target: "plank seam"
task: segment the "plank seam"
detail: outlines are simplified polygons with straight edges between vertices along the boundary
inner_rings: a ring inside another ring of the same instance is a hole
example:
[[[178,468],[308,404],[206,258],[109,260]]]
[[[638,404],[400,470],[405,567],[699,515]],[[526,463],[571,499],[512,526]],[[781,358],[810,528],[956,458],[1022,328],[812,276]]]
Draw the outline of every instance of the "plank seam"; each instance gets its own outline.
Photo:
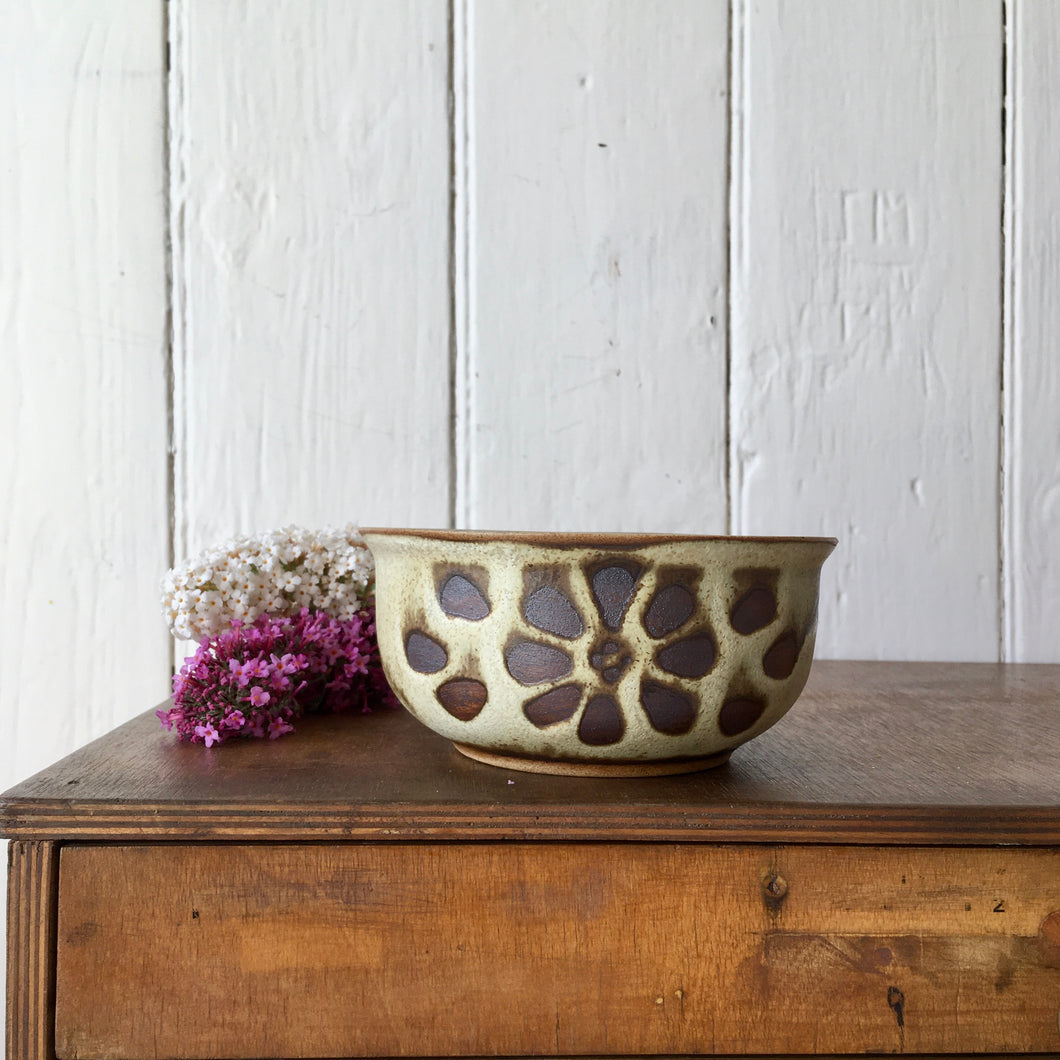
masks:
[[[734,84],[734,0],[729,0],[727,17],[727,94],[725,175],[726,193],[725,232],[725,272],[726,312],[724,326],[724,391],[725,395],[723,455],[725,474],[725,534],[732,534],[732,479],[731,475],[732,421],[732,201],[733,160]]]
[[[999,625],[999,662],[1013,661],[1017,655],[1015,619],[1018,589],[1016,529],[1017,459],[1015,436],[1017,391],[1014,385],[1017,355],[1016,278],[1018,255],[1016,220],[1019,212],[1017,166],[1019,144],[1016,109],[1018,66],[1016,46],[1019,0],[1003,0],[1001,7],[1002,21],[1002,189],[1001,334],[999,424],[999,550],[998,573]]]
[[[747,97],[747,0],[730,0],[729,13],[728,122],[726,244],[726,267],[727,303],[725,345],[725,398],[726,534],[738,534],[744,532],[744,520],[739,516],[743,490],[739,465],[738,446],[734,441],[735,399],[732,381],[735,346],[742,321],[743,300],[741,286],[746,251],[747,171],[747,153],[745,131]]]
[[[446,13],[447,53],[447,104],[449,163],[449,194],[447,283],[449,306],[448,380],[449,422],[448,455],[449,468],[448,527],[455,528],[458,524],[458,473],[457,436],[459,429],[457,366],[459,347],[457,336],[457,263],[456,242],[458,198],[457,191],[456,65],[455,52],[455,0],[449,0]]]
[[[171,169],[172,127],[170,79],[172,71],[171,38],[169,24],[171,5],[166,5],[164,19],[163,114],[164,126],[163,143],[163,202],[164,222],[165,346],[163,352],[163,376],[166,423],[166,489],[167,521],[166,561],[169,568],[175,564],[175,432],[173,393],[174,385],[174,362],[173,243]]]
[[[451,0],[449,12],[451,153],[450,240],[450,300],[451,322],[450,360],[451,397],[451,439],[450,523],[455,528],[471,527],[476,506],[474,495],[474,449],[473,440],[475,413],[474,328],[474,268],[472,243],[475,226],[474,207],[474,124],[472,110],[474,94],[472,39],[474,20],[474,0]]]
[[[166,128],[165,164],[167,284],[167,306],[169,325],[166,381],[169,422],[169,480],[168,485],[170,562],[174,563],[188,549],[187,500],[187,404],[185,386],[187,355],[187,306],[188,274],[186,197],[187,181],[187,29],[189,10],[186,0],[171,0],[166,6],[166,82],[165,86]]]

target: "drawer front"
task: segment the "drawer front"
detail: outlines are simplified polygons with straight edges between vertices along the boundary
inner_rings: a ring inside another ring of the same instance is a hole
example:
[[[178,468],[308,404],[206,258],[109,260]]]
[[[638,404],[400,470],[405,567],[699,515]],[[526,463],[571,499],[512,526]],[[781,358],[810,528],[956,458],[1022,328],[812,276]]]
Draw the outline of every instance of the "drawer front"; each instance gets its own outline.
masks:
[[[1060,1051],[1060,853],[1056,850],[561,844],[144,845],[64,847],[60,856],[55,1039],[58,1057],[179,1057],[671,1054]]]

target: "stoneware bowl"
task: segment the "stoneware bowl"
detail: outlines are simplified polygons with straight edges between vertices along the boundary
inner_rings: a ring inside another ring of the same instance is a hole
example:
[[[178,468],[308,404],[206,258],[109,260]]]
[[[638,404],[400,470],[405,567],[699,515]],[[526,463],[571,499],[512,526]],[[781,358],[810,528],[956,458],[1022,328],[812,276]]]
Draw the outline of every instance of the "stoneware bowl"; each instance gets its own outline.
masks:
[[[733,749],[769,728],[791,707],[805,685],[812,661],[821,566],[836,544],[833,538],[760,538],[364,529],[364,536],[375,557],[378,642],[386,677],[409,712],[472,758],[517,770],[594,776],[680,773],[709,768],[725,762]]]

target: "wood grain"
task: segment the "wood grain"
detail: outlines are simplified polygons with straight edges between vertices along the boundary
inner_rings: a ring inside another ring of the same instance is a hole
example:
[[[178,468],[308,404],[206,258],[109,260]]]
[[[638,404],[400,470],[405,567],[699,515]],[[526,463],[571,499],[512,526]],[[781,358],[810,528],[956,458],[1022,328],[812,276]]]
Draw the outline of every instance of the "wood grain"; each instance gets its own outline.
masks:
[[[719,0],[637,3],[528,4],[515,0],[473,4],[466,49],[471,70],[468,162],[474,179],[467,190],[468,276],[467,390],[457,408],[471,421],[467,496],[459,498],[459,513],[469,526],[494,529],[570,529],[720,532],[725,530],[725,277],[727,5]]]
[[[55,925],[58,878],[58,849],[56,844],[45,842],[13,842],[9,845],[7,907],[7,993],[6,1054],[8,1060],[49,1060],[53,1057]]]
[[[367,520],[417,525],[446,524],[449,512],[449,162],[447,17],[445,0],[366,0],[232,2],[175,4],[174,94],[180,101],[172,193],[175,216],[178,462],[176,510],[177,552],[187,554],[241,532],[295,523],[312,526]]]
[[[838,11],[833,2],[790,3],[739,3],[736,59],[744,98],[734,101],[732,325],[732,455],[733,529],[740,533],[828,533],[841,541],[824,573],[818,651],[822,658],[996,659],[1000,635],[998,491],[1002,110],[1002,20],[995,2],[851,2]]]
[[[723,768],[681,777],[601,780],[515,773],[470,761],[403,711],[302,721],[296,734],[279,741],[248,741],[215,749],[180,744],[148,713],[0,797],[0,830],[21,838],[137,838],[315,840],[643,840],[692,842],[820,842],[866,844],[1060,844],[1060,736],[1055,723],[1060,697],[1060,666],[819,662],[799,702],[778,724],[737,751]]]
[[[1051,967],[1039,949],[1038,926],[1057,906],[1058,851],[966,851],[649,845],[391,845],[66,847],[61,856],[56,1028],[58,1057],[678,1054],[746,1052],[1045,1050],[1060,1046],[1055,1010],[1060,967]]]
[[[1007,569],[1006,652],[1013,661],[1051,661],[1057,657],[1060,622],[1060,570],[1055,559],[1060,553],[1060,360],[1056,343],[1060,314],[1055,294],[1060,284],[1060,194],[1054,177],[1060,167],[1060,118],[1054,105],[1060,91],[1060,27],[1051,4],[1023,0],[1011,6],[1009,65],[1010,130],[1009,213],[1009,324],[1006,384],[1006,565]]]

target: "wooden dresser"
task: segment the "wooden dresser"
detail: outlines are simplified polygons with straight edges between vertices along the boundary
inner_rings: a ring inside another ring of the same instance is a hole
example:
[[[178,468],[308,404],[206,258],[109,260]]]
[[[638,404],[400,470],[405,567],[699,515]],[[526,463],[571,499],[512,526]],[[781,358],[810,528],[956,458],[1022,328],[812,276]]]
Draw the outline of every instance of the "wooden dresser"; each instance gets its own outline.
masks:
[[[589,780],[510,772],[469,761],[402,711],[307,720],[293,737],[214,748],[180,745],[148,712],[6,793],[0,801],[0,827],[9,839],[8,1058],[713,1055],[1060,1053],[1060,667],[817,662],[805,694],[786,718],[715,771],[672,778]]]

